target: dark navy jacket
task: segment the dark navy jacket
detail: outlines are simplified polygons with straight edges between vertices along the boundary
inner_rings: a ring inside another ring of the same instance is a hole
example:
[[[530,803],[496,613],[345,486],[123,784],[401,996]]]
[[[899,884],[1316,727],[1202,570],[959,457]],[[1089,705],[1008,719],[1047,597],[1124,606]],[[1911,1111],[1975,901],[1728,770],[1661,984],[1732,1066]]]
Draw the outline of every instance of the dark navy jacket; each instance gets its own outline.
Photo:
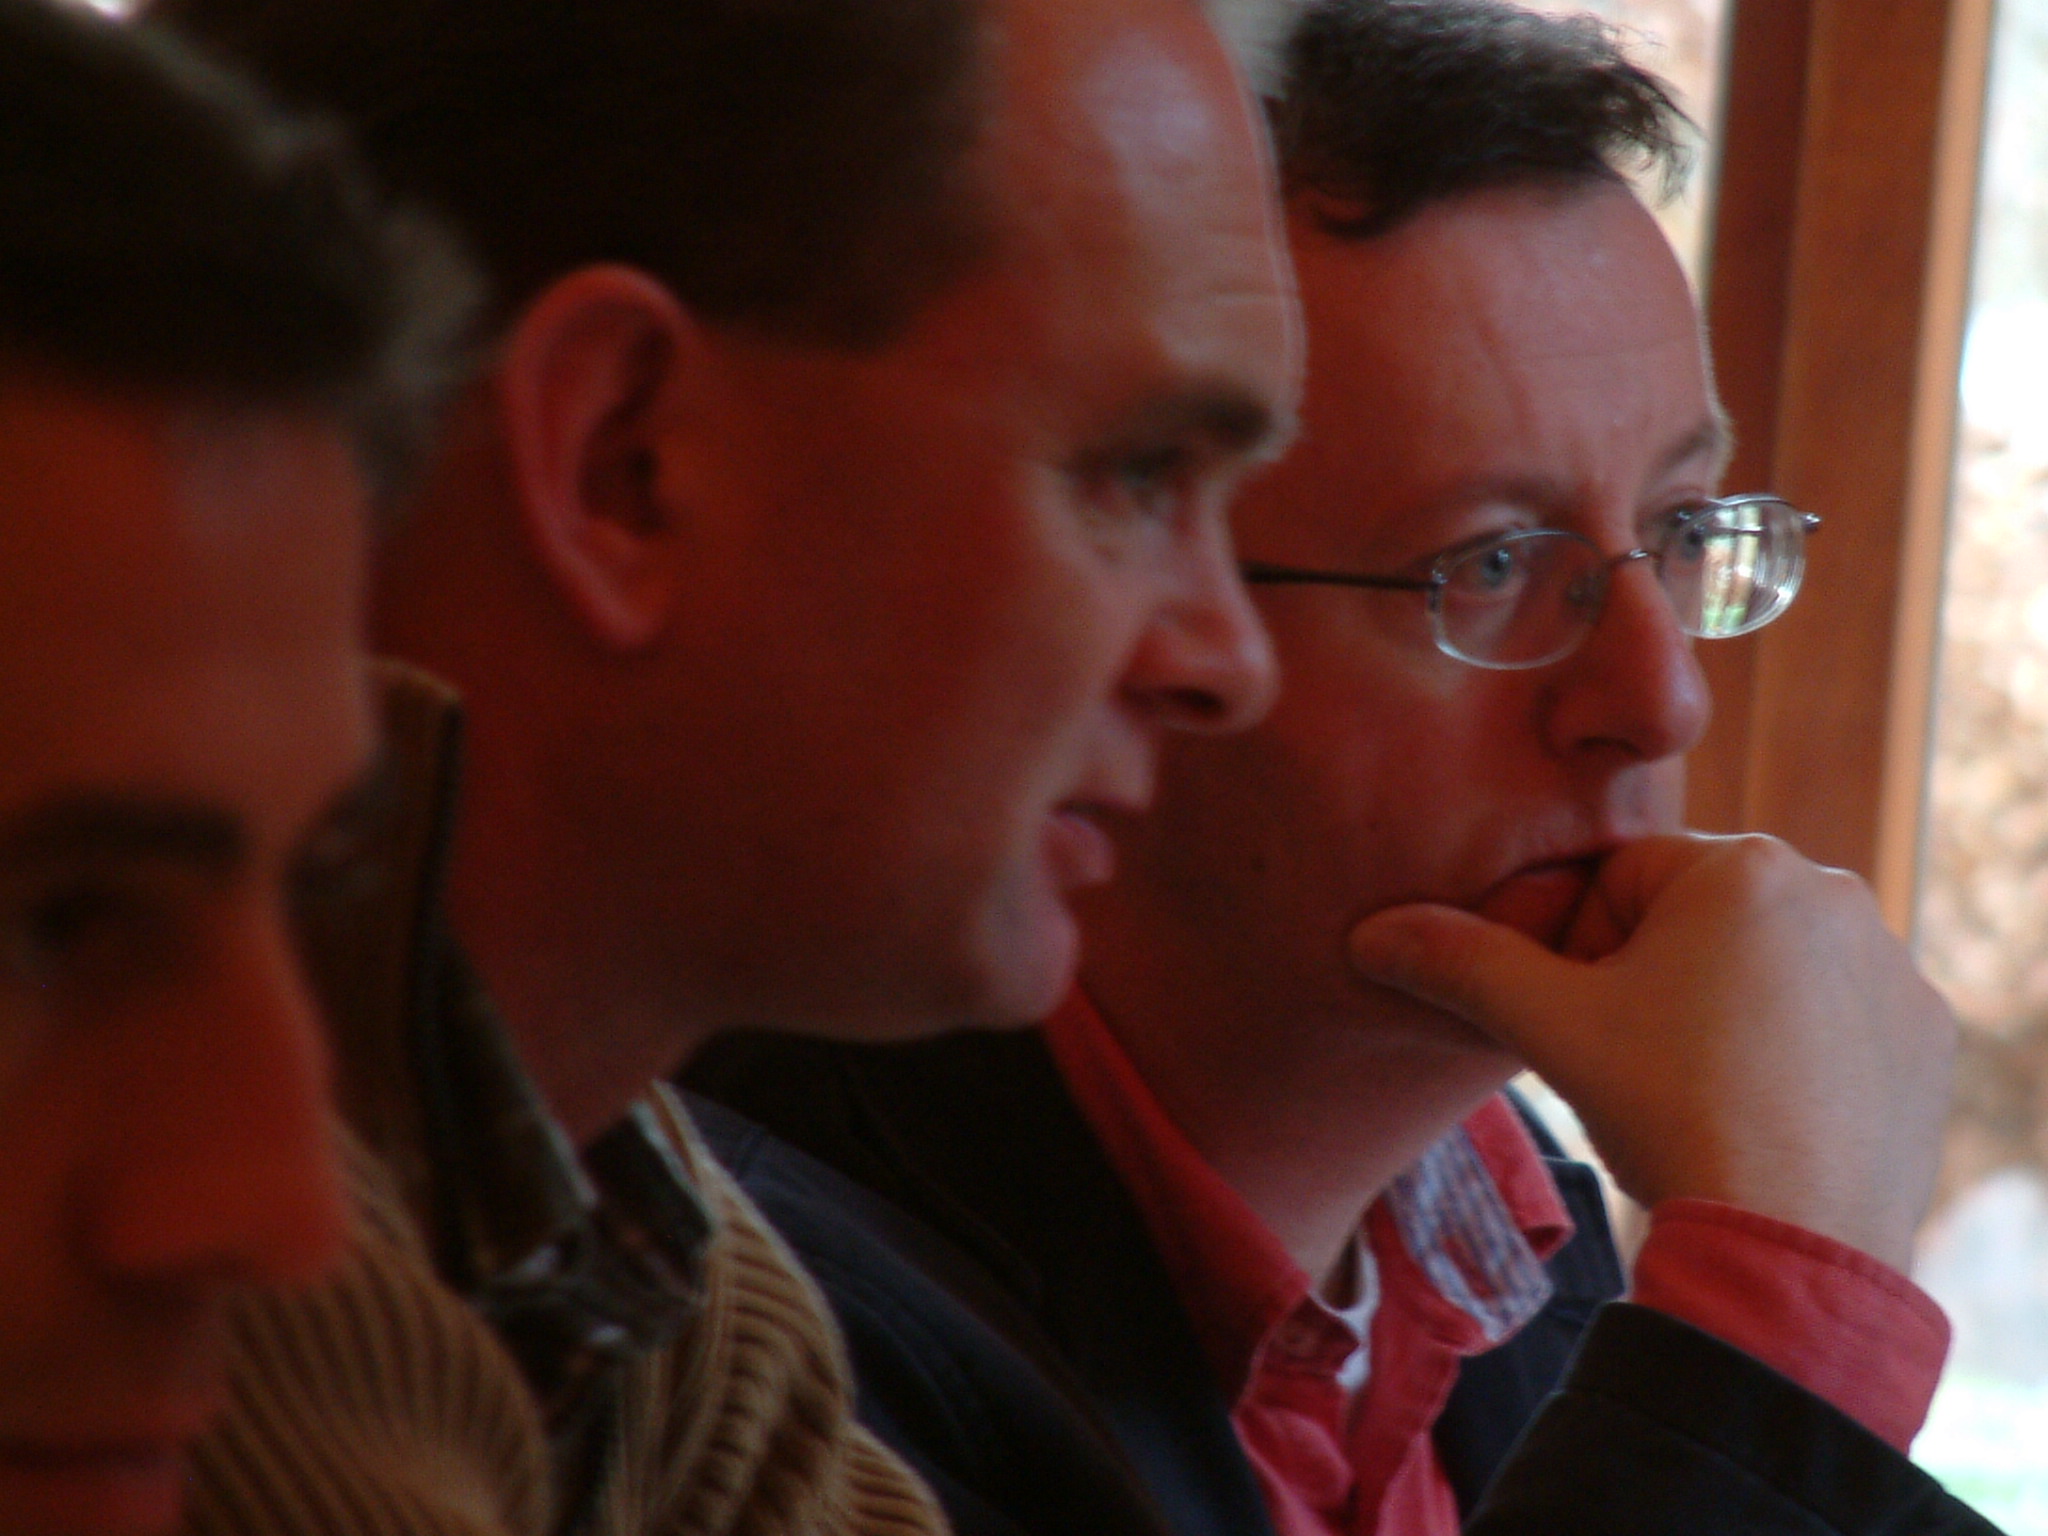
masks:
[[[696,1104],[710,1143],[819,1280],[849,1337],[864,1420],[931,1480],[963,1536],[1272,1536],[1264,1504],[1197,1341],[1136,1211],[1034,1034],[966,1034],[903,1048],[752,1038],[717,1047],[691,1070],[690,1087],[745,1111],[745,1117]],[[1580,1232],[1552,1261],[1553,1302],[1511,1342],[1466,1363],[1434,1436],[1471,1536],[1678,1536],[1742,1530],[1844,1536],[1993,1531],[1875,1436],[1754,1360],[1667,1316],[1615,1302],[1622,1279],[1590,1170],[1554,1156],[1549,1161]]]

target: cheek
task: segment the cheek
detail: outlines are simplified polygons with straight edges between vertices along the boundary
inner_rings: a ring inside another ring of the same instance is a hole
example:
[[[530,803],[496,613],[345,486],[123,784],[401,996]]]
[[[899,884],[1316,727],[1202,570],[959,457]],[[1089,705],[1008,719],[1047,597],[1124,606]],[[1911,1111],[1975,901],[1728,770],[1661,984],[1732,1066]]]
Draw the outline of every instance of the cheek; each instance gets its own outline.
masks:
[[[1263,942],[1297,943],[1304,929],[1327,927],[1333,912],[1350,908],[1361,883],[1382,873],[1379,858],[1395,828],[1381,793],[1386,760],[1371,740],[1322,732],[1304,737],[1282,718],[1241,739],[1177,741],[1166,751],[1158,806],[1133,834],[1155,885],[1203,908],[1204,921],[1235,932],[1251,926],[1265,931]]]
[[[1107,730],[1144,647],[1157,639],[1151,624],[1160,603],[1157,579],[1141,565],[1104,554],[1081,541],[1019,540],[959,619],[959,631],[935,652],[961,671],[954,684],[962,722],[934,722],[942,735],[980,719],[992,736],[986,747],[1020,775],[1038,771],[1070,775]]]
[[[1298,845],[1304,882],[1323,889],[1326,903],[1343,919],[1413,893],[1427,884],[1427,852],[1442,842],[1446,832],[1445,813],[1455,809],[1462,798],[1458,787],[1443,773],[1435,751],[1441,744],[1397,716],[1360,718],[1341,743],[1329,743],[1297,764],[1301,781],[1295,792],[1301,812],[1290,832]]]
[[[64,1225],[71,1189],[84,1156],[76,1129],[94,1113],[94,1103],[83,1103],[71,1086],[81,1075],[67,1059],[79,1053],[56,1050],[44,1029],[25,1024],[12,1011],[0,1021],[0,1166],[8,1171],[0,1186],[0,1293],[9,1299],[0,1313],[0,1335],[21,1333],[47,1311],[65,1268],[72,1240]]]
[[[1492,821],[1500,804],[1526,789],[1536,768],[1515,749],[1534,713],[1524,688],[1503,689],[1469,668],[1429,657],[1405,667],[1346,667],[1341,690],[1326,667],[1309,673],[1258,734],[1251,776],[1276,848],[1273,858],[1349,915],[1386,902],[1457,891],[1473,829]]]

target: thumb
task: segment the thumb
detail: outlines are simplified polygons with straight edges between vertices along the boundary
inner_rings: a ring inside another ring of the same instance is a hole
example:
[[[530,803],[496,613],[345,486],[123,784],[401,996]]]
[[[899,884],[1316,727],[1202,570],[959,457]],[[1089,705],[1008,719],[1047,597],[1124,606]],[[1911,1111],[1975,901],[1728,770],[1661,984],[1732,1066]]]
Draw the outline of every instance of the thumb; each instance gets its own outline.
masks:
[[[1563,1013],[1557,1001],[1571,994],[1586,968],[1583,964],[1561,958],[1522,933],[1456,908],[1432,904],[1411,904],[1382,910],[1356,924],[1347,938],[1347,954],[1353,969],[1366,980],[1401,991],[1460,1017],[1526,1058],[1531,1054],[1524,1043],[1533,1033],[1553,1042]]]

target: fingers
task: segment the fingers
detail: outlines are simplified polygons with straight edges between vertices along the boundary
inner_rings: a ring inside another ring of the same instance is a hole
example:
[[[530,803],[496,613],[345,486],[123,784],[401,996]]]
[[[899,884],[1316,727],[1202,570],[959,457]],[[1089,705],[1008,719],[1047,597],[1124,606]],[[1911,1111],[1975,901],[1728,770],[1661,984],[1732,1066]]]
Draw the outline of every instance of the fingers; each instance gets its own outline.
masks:
[[[1360,922],[1347,937],[1349,962],[1364,979],[1396,989],[1466,1020],[1519,1052],[1519,1036],[1527,1029],[1528,999],[1549,995],[1558,985],[1567,985],[1571,965],[1517,931],[1445,905],[1413,904],[1384,910]]]
[[[1558,1054],[1558,1035],[1589,1017],[1577,1002],[1595,982],[1584,962],[1609,956],[1627,943],[1672,885],[1710,859],[1740,857],[1735,845],[1751,841],[1784,847],[1767,841],[1676,834],[1639,840],[1607,858],[1574,919],[1562,959],[1518,932],[1454,908],[1424,903],[1386,909],[1361,921],[1347,938],[1350,963],[1364,979],[1394,988],[1460,1017],[1538,1063]]]
[[[1620,849],[1604,860],[1563,944],[1564,953],[1582,960],[1600,959],[1620,948],[1644,920],[1664,891],[1676,880],[1690,872],[1704,860],[1724,856],[1735,839],[1696,834],[1643,838]]]
[[[1928,1188],[1939,1137],[1953,1016],[1917,972],[1861,880],[1812,863],[1772,838],[1677,836],[1642,840],[1609,857],[1581,905],[1560,956],[1513,931],[1448,907],[1393,908],[1361,922],[1349,937],[1350,960],[1361,974],[1458,1015],[1524,1059],[1572,1103],[1626,1190],[1646,1203],[1683,1196],[1721,1200],[1836,1237],[1896,1264],[1906,1251]]]

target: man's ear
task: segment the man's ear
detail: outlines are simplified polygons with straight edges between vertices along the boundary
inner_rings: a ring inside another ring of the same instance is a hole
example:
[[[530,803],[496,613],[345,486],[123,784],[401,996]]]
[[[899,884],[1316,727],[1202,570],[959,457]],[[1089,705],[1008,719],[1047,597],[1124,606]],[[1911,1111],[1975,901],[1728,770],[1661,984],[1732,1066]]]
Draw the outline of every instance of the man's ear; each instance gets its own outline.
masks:
[[[696,321],[660,282],[629,267],[593,265],[561,278],[526,307],[501,351],[496,376],[498,400],[524,531],[535,556],[595,639],[625,651],[649,644],[665,629],[679,595],[690,511],[678,489],[687,480],[662,458],[686,450],[679,426],[703,340]]]

